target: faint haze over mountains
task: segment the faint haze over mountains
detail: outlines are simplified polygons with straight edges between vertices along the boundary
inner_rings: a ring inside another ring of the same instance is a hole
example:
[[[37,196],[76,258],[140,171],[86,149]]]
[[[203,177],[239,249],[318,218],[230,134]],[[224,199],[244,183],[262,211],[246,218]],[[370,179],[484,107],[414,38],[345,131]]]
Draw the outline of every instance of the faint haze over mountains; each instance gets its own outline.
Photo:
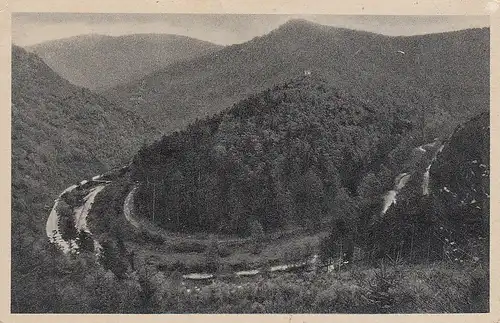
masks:
[[[12,40],[16,45],[28,46],[47,41],[84,34],[99,34],[115,36],[140,33],[159,33],[183,35],[223,45],[242,43],[258,36],[264,35],[290,19],[304,19],[321,24],[373,32],[388,35],[415,35],[489,26],[489,16],[380,16],[316,15],[281,15],[267,14],[261,15],[211,14],[126,14],[80,13],[14,13],[12,19]]]

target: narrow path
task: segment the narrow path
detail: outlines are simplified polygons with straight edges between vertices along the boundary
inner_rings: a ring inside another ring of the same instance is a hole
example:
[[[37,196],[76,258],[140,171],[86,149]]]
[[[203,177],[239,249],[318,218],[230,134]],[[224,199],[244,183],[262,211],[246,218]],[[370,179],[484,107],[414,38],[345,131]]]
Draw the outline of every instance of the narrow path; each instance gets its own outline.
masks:
[[[99,180],[103,175],[94,176],[92,180],[83,180],[77,185],[73,185],[65,189],[54,202],[54,205],[49,215],[46,226],[46,232],[50,241],[56,243],[64,253],[74,252],[78,253],[75,240],[67,241],[63,239],[59,229],[59,216],[57,213],[57,207],[63,195],[91,182],[98,184],[94,187],[90,188],[89,192],[83,199],[83,204],[73,210],[75,222],[75,226],[78,231],[83,231],[91,233],[87,225],[87,218],[96,197],[111,181],[107,181]],[[276,265],[267,269],[261,268],[236,271],[231,274],[240,277],[248,277],[257,275],[266,272],[276,272],[287,271],[292,269],[315,264],[319,255],[314,255],[304,261],[305,262]],[[124,216],[131,225],[138,229],[145,229],[154,231],[161,230],[152,223],[147,222],[145,227],[134,215],[134,196],[139,186],[134,186],[125,198],[123,208]],[[217,274],[205,273],[191,273],[182,276],[186,280],[200,280],[217,278]],[[253,240],[250,238],[243,238],[241,239],[233,239],[219,240],[220,243],[247,242]],[[168,236],[165,232],[161,232],[162,236],[174,242],[179,238]],[[100,246],[98,241],[94,240],[94,246],[99,254]],[[199,242],[206,242],[206,239],[190,239],[188,240]],[[157,229],[150,228],[150,225]]]
[[[266,272],[279,272],[309,265],[316,265],[319,256],[315,254],[302,263],[294,263],[271,266],[268,270],[262,269],[250,269],[232,272],[232,275],[239,277],[248,277],[257,275]],[[154,224],[149,222],[144,225],[137,220],[134,215],[134,195],[139,187],[135,186],[128,194],[124,201],[123,211],[125,217],[129,223],[137,229],[151,230],[150,226],[155,226]],[[217,275],[212,273],[190,273],[182,276],[185,280],[202,280],[213,279],[217,277]],[[236,241],[241,242],[246,242],[251,240],[251,238],[246,238],[239,240],[234,239],[226,240],[219,240],[219,243]],[[175,241],[176,237],[168,237],[165,232],[161,232],[162,236],[167,240]],[[196,239],[190,239],[190,241],[201,242],[206,242],[206,240]],[[158,228],[152,231],[156,233],[161,229]],[[329,266],[327,270],[333,270],[333,266]]]
[[[411,175],[406,173],[401,173],[396,177],[394,186],[393,190],[390,190],[384,197],[384,203],[382,213],[382,215],[384,215],[390,207],[391,205],[396,204],[396,199],[397,195],[401,189],[403,189],[411,177]]]
[[[89,228],[88,230],[86,219],[96,196],[106,185],[112,182],[111,180],[101,179],[102,177],[119,175],[130,167],[131,164],[118,168],[113,169],[105,173],[94,176],[91,180],[83,180],[78,184],[72,185],[68,187],[54,200],[54,204],[48,217],[46,224],[46,234],[50,242],[55,243],[65,254],[75,249],[76,244],[74,240],[69,241],[65,241],[62,236],[59,226],[59,216],[57,212],[58,205],[61,201],[64,194],[72,191],[84,185],[88,185],[90,183],[96,184],[96,186],[91,188],[89,194],[85,196],[83,205],[73,210],[74,214],[75,226],[78,231],[83,230],[90,233]],[[94,239],[94,245],[96,249],[99,253],[100,244]]]
[[[432,165],[436,160],[439,154],[443,149],[445,144],[441,144],[439,148],[435,152],[430,163],[429,164],[423,176],[422,189],[422,194],[426,197],[429,193],[430,174],[430,170]]]
[[[60,247],[63,251],[65,253],[69,252],[71,248],[69,243],[63,239],[59,229],[59,216],[57,212],[58,205],[61,199],[64,194],[72,191],[78,187],[77,185],[72,185],[67,188],[57,197],[55,201],[52,209],[47,220],[46,227],[46,234],[50,241],[54,243]]]
[[[138,187],[134,185],[134,187],[128,194],[124,201],[123,211],[126,219],[129,223],[137,229],[141,228],[140,224],[133,218],[133,211],[134,195]]]
[[[445,144],[440,143],[440,139],[436,138],[433,142],[421,145],[413,149],[415,151],[421,153],[413,158],[424,158],[425,155],[431,151],[434,150],[433,154],[428,166],[423,174],[422,183],[422,195],[429,195],[430,169],[432,164],[436,159],[438,155],[442,150]],[[386,193],[383,197],[383,205],[381,213],[382,216],[386,214],[386,213],[393,204],[396,204],[397,199],[396,198],[400,191],[405,187],[407,183],[410,179],[410,174],[404,173],[399,173],[395,180],[394,188]]]
[[[272,266],[267,269],[260,268],[256,269],[250,269],[238,271],[233,272],[222,276],[228,276],[233,275],[237,277],[250,277],[255,276],[259,274],[266,273],[281,272],[305,267],[306,266],[315,266],[317,263],[318,255],[313,255],[306,260],[300,263],[294,263],[278,265]],[[218,275],[210,273],[191,273],[181,276],[187,280],[205,280],[214,279],[218,277]],[[328,266],[328,272],[334,269],[333,265]]]
[[[91,189],[88,195],[84,199],[84,204],[74,210],[75,214],[75,225],[78,231],[84,231],[90,233],[88,228],[86,219],[91,208],[95,198],[100,191],[105,188],[106,185],[100,185]]]
[[[197,280],[210,280],[233,275],[237,277],[250,277],[265,273],[284,272],[291,270],[297,269],[316,270],[320,268],[326,268],[326,271],[329,272],[336,270],[341,267],[347,264],[347,262],[341,262],[326,264],[319,264],[319,255],[314,254],[302,262],[277,265],[266,268],[249,269],[240,271],[232,272],[232,273],[219,276],[217,274],[207,273],[193,273],[182,275],[183,279],[196,281]]]
[[[135,186],[128,194],[124,201],[123,208],[123,212],[126,219],[134,228],[147,231],[153,234],[162,236],[165,241],[174,243],[180,238],[188,242],[197,243],[207,243],[207,238],[197,238],[184,234],[180,234],[173,232],[169,232],[160,227],[146,218],[137,216],[134,211],[134,196],[139,186]],[[251,237],[247,238],[229,238],[217,239],[218,243],[223,244],[231,244],[246,243],[252,241]],[[304,232],[303,228],[299,228],[271,234],[268,238],[270,240],[274,240],[279,239],[282,235],[297,234]]]
[[[59,204],[62,200],[63,195],[72,191],[83,185],[85,185],[90,182],[85,179],[77,185],[73,185],[67,188],[59,195],[55,201],[46,223],[46,234],[50,242],[54,243],[65,253],[73,252],[77,251],[76,241],[74,239],[67,241],[63,239],[59,226],[59,215],[57,211]],[[92,182],[101,183],[95,187],[91,188],[89,193],[83,198],[83,205],[73,209],[74,214],[73,215],[75,223],[75,227],[78,232],[82,230],[91,234],[90,230],[88,228],[86,219],[96,196],[106,185],[110,183],[109,181],[104,182],[100,181],[89,181]],[[99,243],[94,239],[94,245],[96,248],[100,247]]]

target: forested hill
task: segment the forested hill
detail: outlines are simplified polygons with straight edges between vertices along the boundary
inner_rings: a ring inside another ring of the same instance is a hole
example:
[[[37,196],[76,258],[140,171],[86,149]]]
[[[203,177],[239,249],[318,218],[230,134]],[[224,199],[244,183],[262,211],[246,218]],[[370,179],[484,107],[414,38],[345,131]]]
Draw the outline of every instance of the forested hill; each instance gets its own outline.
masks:
[[[313,75],[299,77],[246,99],[214,117],[196,122],[183,131],[174,133],[149,147],[143,148],[135,158],[133,167],[135,179],[142,183],[136,197],[136,209],[147,216],[152,216],[154,204],[155,221],[166,228],[177,230],[233,233],[246,234],[253,223],[259,222],[267,232],[287,226],[317,226],[337,212],[346,211],[338,205],[347,203],[350,195],[355,195],[361,177],[366,172],[380,167],[380,161],[409,137],[413,125],[404,119],[406,112],[381,108],[337,89],[322,78]]]
[[[28,48],[39,56],[55,71],[73,84],[87,88],[97,92],[101,92],[117,85],[129,83],[170,64],[200,56],[215,51],[223,47],[212,43],[183,36],[163,34],[138,34],[121,36],[117,37],[91,34],[50,41],[35,45]]]
[[[56,74],[37,56],[14,45],[12,51],[12,217],[13,235],[28,228],[39,231],[46,218],[46,212],[43,205],[50,205],[54,198],[65,188],[75,182],[114,166],[119,166],[128,161],[143,142],[143,137],[152,133],[148,126],[136,115],[113,104],[103,97],[94,94],[86,89],[74,86]]]
[[[11,135],[12,145],[11,217],[12,255],[12,311],[54,311],[53,305],[60,302],[55,291],[62,276],[60,271],[53,267],[58,258],[51,252],[44,231],[47,215],[54,200],[63,189],[82,180],[87,179],[114,166],[120,166],[130,161],[131,157],[143,143],[143,136],[151,136],[151,130],[138,116],[126,111],[86,89],[72,85],[55,73],[37,56],[17,46],[12,47],[12,131]]]
[[[320,25],[300,20],[293,20],[266,35],[241,44],[226,47],[214,53],[173,65],[149,75],[138,81],[112,89],[106,94],[141,114],[152,123],[161,127],[165,132],[186,126],[197,117],[215,113],[255,93],[303,74],[305,70],[310,70],[312,74],[319,73],[332,82],[340,89],[379,104],[393,103],[397,106],[409,105],[429,109],[442,109],[428,121],[438,123],[437,127],[448,126],[451,131],[455,124],[464,121],[479,111],[487,111],[489,103],[489,28],[464,30],[444,33],[404,37],[391,37],[365,32]],[[436,134],[429,133],[429,140]]]

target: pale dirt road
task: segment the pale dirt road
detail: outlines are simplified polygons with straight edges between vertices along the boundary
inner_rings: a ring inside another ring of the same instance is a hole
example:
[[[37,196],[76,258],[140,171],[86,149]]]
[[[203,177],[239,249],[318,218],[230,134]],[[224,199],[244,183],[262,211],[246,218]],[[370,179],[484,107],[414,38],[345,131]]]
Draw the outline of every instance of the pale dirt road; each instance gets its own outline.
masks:
[[[100,191],[105,188],[106,185],[100,185],[90,190],[90,192],[84,199],[85,203],[80,207],[75,209],[75,223],[76,227],[79,231],[83,231],[90,232],[87,226],[87,222],[86,220],[95,198]]]
[[[134,186],[134,187],[128,194],[124,201],[123,211],[125,217],[130,224],[136,228],[139,229],[141,228],[140,224],[133,218],[133,205],[134,195],[137,189],[137,186]]]
[[[72,185],[64,190],[55,201],[46,223],[46,233],[49,241],[53,242],[65,253],[76,251],[76,240],[67,241],[63,239],[59,227],[59,215],[57,212],[57,208],[62,196],[66,193],[70,192],[77,188],[79,185]],[[83,199],[84,203],[79,207],[74,209],[74,214],[75,226],[78,231],[82,230],[91,233],[87,226],[87,222],[86,220],[96,196],[109,182],[108,183],[99,185],[91,189],[88,195]],[[80,185],[85,185],[89,182],[85,180],[80,183]],[[94,241],[94,245],[99,245],[97,241]]]

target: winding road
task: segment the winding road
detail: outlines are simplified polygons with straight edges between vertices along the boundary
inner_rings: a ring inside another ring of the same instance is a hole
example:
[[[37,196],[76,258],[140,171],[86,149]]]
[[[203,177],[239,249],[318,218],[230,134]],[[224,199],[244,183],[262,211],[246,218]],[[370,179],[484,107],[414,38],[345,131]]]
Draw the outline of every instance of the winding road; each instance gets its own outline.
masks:
[[[139,223],[133,218],[133,211],[134,195],[138,187],[134,185],[134,187],[128,194],[124,201],[123,211],[126,219],[129,223],[137,229],[141,229],[141,227]]]
[[[266,272],[276,272],[287,271],[292,269],[309,265],[317,265],[318,255],[315,254],[305,261],[299,264],[295,263],[271,266],[268,270],[262,269],[250,269],[234,272],[231,274],[240,277],[248,277],[257,275]],[[134,195],[139,187],[135,186],[128,194],[124,201],[123,210],[124,215],[128,222],[137,229],[142,230],[151,230],[150,226],[154,226],[154,223],[145,223],[150,225],[143,226],[136,218],[134,214]],[[190,273],[182,276],[185,280],[204,280],[216,278],[216,274],[208,273]],[[235,239],[221,240],[218,242],[247,242],[251,240],[251,238],[246,238],[244,239]],[[196,239],[190,239],[193,241],[199,242],[203,242],[206,240]],[[328,266],[328,270],[333,270],[333,266]],[[161,235],[168,239],[165,233]],[[154,232],[157,232],[162,229],[158,229]],[[174,241],[175,237],[171,239]]]
[[[58,205],[61,200],[61,198],[64,194],[72,191],[78,187],[78,185],[72,185],[64,190],[57,198],[54,202],[53,208],[52,209],[47,220],[46,227],[46,233],[49,240],[59,246],[65,254],[71,250],[70,244],[62,238],[62,235],[59,229],[59,216],[57,212]]]
[[[421,158],[425,154],[435,149],[432,156],[431,160],[425,171],[423,175],[422,184],[422,195],[425,196],[429,194],[430,169],[439,154],[443,149],[444,145],[439,138],[435,138],[433,142],[422,145],[415,148],[413,150],[419,154],[416,158]],[[383,197],[383,206],[381,215],[387,214],[386,213],[393,204],[396,204],[396,198],[398,194],[406,185],[410,179],[411,175],[407,173],[399,173],[395,180],[394,188],[386,193]],[[439,146],[439,148],[435,148]]]
[[[87,225],[87,218],[96,197],[111,181],[100,180],[105,175],[101,174],[93,177],[90,181],[84,180],[78,185],[73,185],[65,189],[57,198],[47,220],[46,232],[51,242],[55,243],[66,253],[78,250],[75,241],[65,241],[62,237],[59,227],[59,216],[57,213],[57,207],[63,195],[76,189],[81,186],[92,182],[96,184],[83,199],[84,204],[74,209],[75,228],[79,231],[83,231],[91,233]],[[136,184],[127,195],[124,201],[123,208],[124,217],[136,229],[159,233],[165,238],[171,238],[173,242],[176,237],[170,237],[162,232],[159,228],[155,228],[154,223],[142,223],[134,214],[134,196],[138,188]],[[404,188],[406,184],[410,179],[410,174],[402,173],[395,178],[394,188],[386,193],[383,197],[383,206],[382,215],[386,213],[391,206],[396,203],[396,197],[400,190]],[[267,270],[261,269],[250,269],[232,273],[237,276],[253,276],[266,271],[272,272],[285,271],[301,266],[314,265],[318,256],[313,254],[312,259],[308,259],[304,262],[300,264],[286,264],[273,266]],[[442,143],[439,148],[434,153],[432,159],[423,176],[422,190],[423,195],[428,194],[429,178],[429,171],[431,166],[444,146]],[[414,150],[421,154],[425,154],[437,146],[439,142],[435,141],[415,148]],[[214,274],[202,273],[193,273],[182,276],[185,279],[210,279],[214,277]],[[218,241],[224,243],[244,242],[252,239],[231,239]],[[97,249],[100,247],[98,242],[94,239],[94,244]],[[196,239],[189,239],[200,242],[204,240]]]
[[[84,231],[92,235],[87,225],[87,217],[90,211],[96,197],[111,181],[100,180],[102,175],[97,175],[91,181],[83,180],[77,185],[73,185],[62,191],[55,201],[46,223],[46,234],[50,242],[54,243],[65,253],[78,252],[78,246],[75,239],[67,240],[63,240],[59,225],[60,216],[57,211],[59,204],[62,200],[63,195],[90,183],[94,183],[97,185],[90,189],[88,194],[83,199],[83,204],[78,207],[73,209],[73,215],[75,226],[78,232]],[[94,245],[97,251],[100,249],[100,245],[97,240],[93,239]]]

